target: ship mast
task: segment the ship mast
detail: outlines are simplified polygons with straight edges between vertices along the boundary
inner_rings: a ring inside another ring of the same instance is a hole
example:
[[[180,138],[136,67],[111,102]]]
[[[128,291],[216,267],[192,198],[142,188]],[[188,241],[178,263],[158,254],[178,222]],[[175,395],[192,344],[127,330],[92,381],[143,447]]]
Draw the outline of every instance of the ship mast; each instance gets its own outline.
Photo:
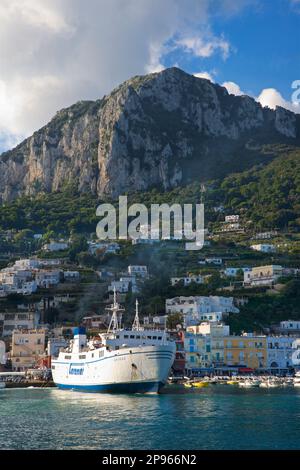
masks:
[[[114,292],[113,303],[110,307],[106,307],[106,310],[108,310],[112,312],[112,314],[107,332],[108,333],[119,330],[121,327],[121,317],[119,321],[118,316],[118,312],[123,312],[124,310],[119,304],[117,301],[116,296],[116,289],[114,286]]]
[[[134,321],[132,326],[132,330],[140,331],[141,330],[139,318],[138,305],[138,301],[136,298],[136,311]]]

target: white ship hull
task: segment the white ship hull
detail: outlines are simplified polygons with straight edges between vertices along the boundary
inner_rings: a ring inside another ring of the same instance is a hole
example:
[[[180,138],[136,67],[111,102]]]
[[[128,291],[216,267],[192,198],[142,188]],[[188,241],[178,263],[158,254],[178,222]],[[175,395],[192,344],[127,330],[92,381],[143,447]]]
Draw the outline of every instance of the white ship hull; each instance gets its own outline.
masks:
[[[108,351],[102,348],[86,355],[85,359],[81,360],[80,355],[68,354],[60,354],[58,359],[52,361],[52,373],[53,379],[57,386],[62,389],[71,389],[80,391],[99,392],[134,393],[158,393],[167,380],[175,357],[175,344],[171,343],[167,345],[163,345],[132,347],[118,350]]]

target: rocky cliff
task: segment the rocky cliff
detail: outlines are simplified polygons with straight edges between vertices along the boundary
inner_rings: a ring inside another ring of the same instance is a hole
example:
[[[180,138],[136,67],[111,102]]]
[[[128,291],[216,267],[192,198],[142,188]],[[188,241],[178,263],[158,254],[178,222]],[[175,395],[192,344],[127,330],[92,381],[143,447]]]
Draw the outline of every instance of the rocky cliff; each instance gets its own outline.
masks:
[[[227,93],[226,89],[207,80],[194,77],[176,68],[171,68],[159,73],[131,78],[100,100],[79,102],[69,108],[59,111],[49,123],[15,148],[0,155],[0,196],[2,200],[9,200],[23,194],[34,194],[41,191],[60,191],[68,182],[76,183],[80,191],[90,191],[100,196],[107,194],[114,196],[133,190],[144,190],[156,186],[167,189],[198,179],[203,180],[220,176],[249,167],[267,158],[263,149],[265,144],[279,144],[300,145],[300,117],[282,108],[278,108],[274,111],[260,106],[255,100],[247,96],[234,96]]]

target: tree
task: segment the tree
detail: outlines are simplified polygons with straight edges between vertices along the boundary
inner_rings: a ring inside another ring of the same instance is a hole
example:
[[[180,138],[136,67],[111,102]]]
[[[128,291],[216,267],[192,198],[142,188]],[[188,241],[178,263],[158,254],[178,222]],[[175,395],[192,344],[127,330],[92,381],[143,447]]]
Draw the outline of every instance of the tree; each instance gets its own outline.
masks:
[[[167,318],[167,328],[172,330],[176,329],[177,325],[183,325],[183,315],[180,313],[171,313],[173,314],[169,314]]]

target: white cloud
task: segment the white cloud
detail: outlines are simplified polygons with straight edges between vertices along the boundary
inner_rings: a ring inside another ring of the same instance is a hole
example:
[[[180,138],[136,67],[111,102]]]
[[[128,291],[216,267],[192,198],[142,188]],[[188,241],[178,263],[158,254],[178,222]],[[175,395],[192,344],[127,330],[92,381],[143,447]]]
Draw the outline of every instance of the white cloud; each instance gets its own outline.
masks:
[[[268,107],[272,109],[276,109],[276,106],[280,106],[296,113],[300,113],[300,103],[298,104],[295,102],[285,100],[282,96],[279,91],[274,88],[264,88],[257,97],[252,96],[252,97],[264,107]],[[222,86],[224,86],[230,94],[236,95],[238,96],[247,94],[247,95],[251,96],[250,93],[246,93],[242,91],[240,87],[237,83],[230,81],[222,83]]]
[[[146,64],[145,68],[145,72],[148,73],[153,73],[162,71],[166,67],[161,63],[161,59],[164,54],[165,50],[164,46],[158,43],[151,43],[149,47],[149,60],[148,64]]]
[[[225,82],[221,85],[227,89],[228,93],[238,96],[240,96],[245,94],[241,89],[239,85],[234,82],[230,81],[226,81],[228,82]]]
[[[200,78],[204,78],[209,80],[214,83],[214,72],[210,72],[205,71],[201,72],[198,72],[193,74],[195,77]]]
[[[160,70],[164,67],[164,57],[173,47],[179,47],[181,51],[204,58],[220,52],[225,59],[230,50],[230,44],[222,37],[217,37],[210,31],[210,18],[215,12],[214,0],[150,0],[90,0],[86,2],[78,0],[0,0],[0,136],[11,136],[8,140],[27,136],[43,125],[60,109],[82,99],[96,99],[109,92],[112,88],[133,75]],[[218,3],[224,10],[236,12],[236,4],[223,0]],[[178,37],[183,43],[176,44]]]
[[[229,42],[224,39],[210,35],[207,37],[201,37],[197,36],[187,37],[181,38],[176,41],[177,45],[182,47],[186,51],[193,54],[197,57],[207,58],[213,55],[214,53],[219,52],[221,53],[223,58],[226,59],[229,55],[230,50],[230,46]]]
[[[300,104],[294,103],[292,101],[288,101],[283,98],[279,91],[274,88],[264,88],[257,97],[252,97],[264,107],[268,107],[272,109],[276,109],[276,106],[280,106],[296,113],[300,113]],[[240,87],[237,83],[230,81],[222,83],[222,86],[224,86],[230,94],[238,96],[247,94],[247,95],[251,96],[251,94],[243,92]]]
[[[297,113],[300,113],[300,105],[295,103],[291,102],[285,100],[280,93],[280,92],[273,88],[266,88],[268,89],[263,89],[260,94],[256,99],[263,107],[268,107],[272,109],[276,109],[276,106],[280,106],[287,109]]]

